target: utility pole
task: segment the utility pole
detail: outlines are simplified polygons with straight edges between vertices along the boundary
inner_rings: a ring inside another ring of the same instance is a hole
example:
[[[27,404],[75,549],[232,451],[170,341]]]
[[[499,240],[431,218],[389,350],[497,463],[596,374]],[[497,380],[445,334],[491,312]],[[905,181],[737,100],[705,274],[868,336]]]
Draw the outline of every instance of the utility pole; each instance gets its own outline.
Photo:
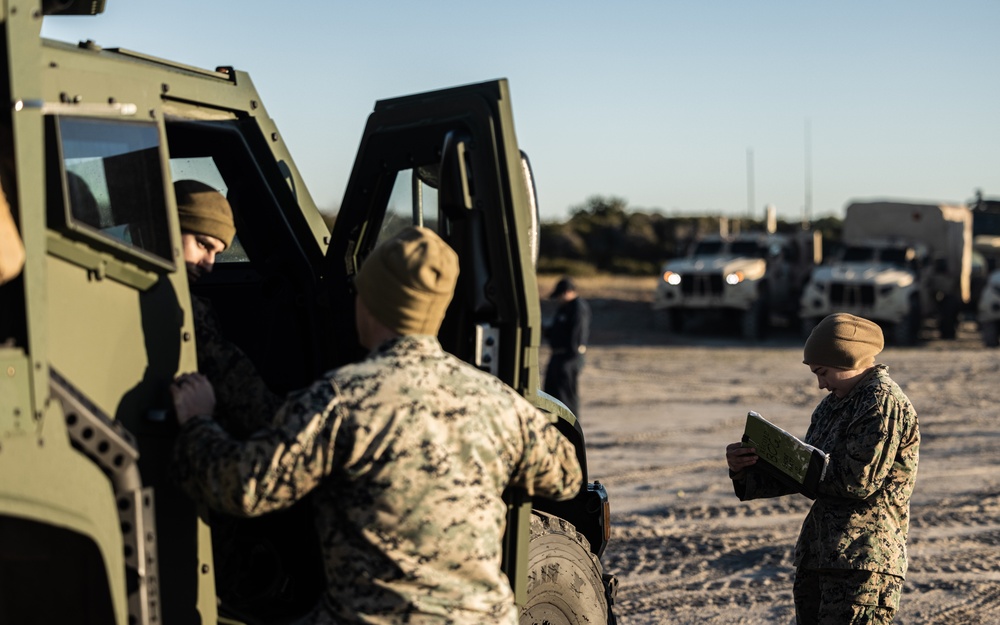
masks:
[[[747,215],[748,219],[753,219],[753,207],[755,206],[754,191],[754,167],[753,152],[752,148],[747,148]]]
[[[810,120],[806,117],[805,124],[805,200],[803,210],[803,227],[807,227],[811,223],[812,211],[812,191],[811,168],[811,127]]]

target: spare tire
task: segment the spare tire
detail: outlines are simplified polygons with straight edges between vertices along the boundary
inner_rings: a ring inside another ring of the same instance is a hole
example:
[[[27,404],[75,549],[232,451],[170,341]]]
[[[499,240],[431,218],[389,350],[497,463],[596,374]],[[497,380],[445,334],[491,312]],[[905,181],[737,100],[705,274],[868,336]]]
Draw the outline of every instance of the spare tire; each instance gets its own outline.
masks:
[[[587,540],[569,521],[534,510],[531,520],[531,537],[529,549],[527,601],[521,611],[519,625],[590,625],[601,622],[612,625],[615,621],[610,609],[600,561],[591,551]]]

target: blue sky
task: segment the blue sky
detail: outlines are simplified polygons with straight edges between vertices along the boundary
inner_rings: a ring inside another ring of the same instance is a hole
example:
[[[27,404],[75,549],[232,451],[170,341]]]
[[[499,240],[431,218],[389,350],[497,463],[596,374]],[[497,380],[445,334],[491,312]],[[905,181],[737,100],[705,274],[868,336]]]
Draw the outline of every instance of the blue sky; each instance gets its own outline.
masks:
[[[499,3],[464,1],[218,0],[108,0],[103,16],[45,18],[43,36],[69,41],[92,39],[104,47],[123,47],[205,68],[228,64],[249,72],[271,116],[275,119],[314,198],[323,209],[339,206],[367,115],[378,99],[503,77],[510,81],[518,140],[533,162],[543,219],[560,220],[593,195],[622,197],[632,209],[678,214],[762,215],[765,204],[775,204],[782,219],[801,219],[810,190],[812,215],[840,214],[850,198],[889,197],[941,201],[967,201],[977,189],[1000,198],[1000,3],[993,0],[912,0],[811,2],[777,0],[507,1]]]

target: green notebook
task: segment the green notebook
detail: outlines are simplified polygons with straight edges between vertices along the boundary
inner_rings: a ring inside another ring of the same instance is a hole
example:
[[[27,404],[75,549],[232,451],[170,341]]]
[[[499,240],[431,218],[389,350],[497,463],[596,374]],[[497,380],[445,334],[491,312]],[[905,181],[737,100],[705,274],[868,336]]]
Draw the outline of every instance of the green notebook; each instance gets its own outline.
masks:
[[[829,461],[828,454],[806,443],[768,421],[757,412],[751,411],[747,415],[747,421],[742,441],[744,445],[754,447],[760,459],[756,466],[795,488],[808,497],[815,499],[817,486],[823,478]]]

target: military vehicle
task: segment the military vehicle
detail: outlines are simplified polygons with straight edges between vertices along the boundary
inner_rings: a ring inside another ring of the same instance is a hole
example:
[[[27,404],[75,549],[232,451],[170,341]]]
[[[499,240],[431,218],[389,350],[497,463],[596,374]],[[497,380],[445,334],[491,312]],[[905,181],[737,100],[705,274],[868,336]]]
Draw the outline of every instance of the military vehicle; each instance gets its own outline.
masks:
[[[972,289],[973,302],[971,303],[984,346],[989,347],[1000,347],[1000,199],[983,197],[980,191],[976,195],[970,203],[973,215],[974,254],[978,257],[981,272],[973,272]]]
[[[652,306],[658,325],[672,332],[681,332],[690,320],[697,318],[703,321],[710,316],[715,323],[736,324],[742,336],[749,340],[761,339],[776,322],[796,320],[801,290],[811,271],[820,260],[822,247],[819,233],[806,230],[792,233],[777,233],[774,220],[771,216],[767,232],[745,232],[733,235],[723,234],[705,236],[696,241],[687,257],[665,262],[656,289]]]
[[[918,341],[926,318],[936,319],[940,336],[946,339],[955,339],[961,307],[969,302],[972,249],[971,213],[966,205],[939,204],[887,201],[849,202],[842,226],[842,247],[830,263],[814,270],[801,299],[802,330],[805,335],[825,316],[833,312],[847,312],[870,319],[886,327],[890,340],[902,345],[911,345]]]
[[[46,40],[40,36],[42,20],[62,14],[100,14],[104,0],[34,1],[2,4],[4,114],[0,118],[0,178],[27,253],[23,271],[0,290],[0,623],[152,624],[285,623],[309,611],[325,587],[307,505],[254,519],[229,519],[200,508],[173,486],[168,463],[176,432],[168,386],[176,373],[197,370],[190,290],[211,300],[227,336],[244,350],[276,393],[303,387],[326,370],[363,357],[354,329],[352,279],[369,250],[403,224],[420,223],[437,230],[460,254],[462,276],[439,338],[447,350],[502,379],[547,412],[575,447],[587,475],[583,431],[572,413],[538,390],[541,324],[536,275],[538,215],[530,166],[515,137],[509,86],[504,79],[377,102],[368,120],[335,226],[328,229],[248,73],[231,68],[199,69],[128,50]],[[593,481],[574,499],[559,504],[510,491],[503,563],[526,623],[613,623],[614,578],[603,574],[600,559],[610,534],[607,492]],[[226,193],[235,211],[238,241],[195,286],[189,285],[183,260],[172,179],[199,179]]]

